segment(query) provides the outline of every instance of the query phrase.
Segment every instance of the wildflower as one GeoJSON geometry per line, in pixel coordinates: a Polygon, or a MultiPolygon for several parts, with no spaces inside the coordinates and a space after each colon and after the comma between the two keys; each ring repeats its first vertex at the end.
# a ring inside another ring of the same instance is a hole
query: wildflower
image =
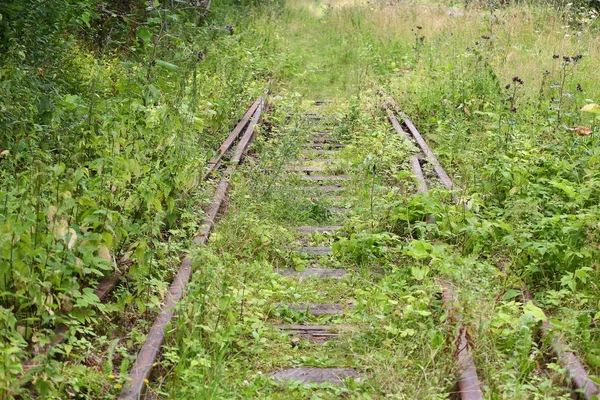
{"type": "Polygon", "coordinates": [[[149,382],[149,381],[146,377],[146,380],[145,378],[143,382],[146,384],[150,383],[149,382]]]}
{"type": "Polygon", "coordinates": [[[115,375],[114,374],[110,374],[109,373],[108,378],[112,380],[113,379],[115,379],[115,375]]]}
{"type": "Polygon", "coordinates": [[[508,89],[506,90],[510,89],[511,85],[509,84],[508,83],[505,87],[505,89],[508,89]]]}
{"type": "Polygon", "coordinates": [[[490,38],[490,36],[484,35],[482,35],[481,38],[484,39],[489,40],[490,38]]]}
{"type": "Polygon", "coordinates": [[[572,60],[575,62],[577,62],[583,58],[583,55],[579,54],[577,55],[572,57],[572,60]]]}
{"type": "Polygon", "coordinates": [[[206,54],[202,51],[198,51],[197,54],[197,59],[198,61],[202,61],[204,59],[205,55],[206,54]]]}
{"type": "Polygon", "coordinates": [[[556,54],[553,54],[553,59],[557,59],[561,56],[560,55],[556,54]]]}
{"type": "Polygon", "coordinates": [[[420,30],[424,27],[421,26],[417,26],[415,27],[420,30]]]}
{"type": "Polygon", "coordinates": [[[514,107],[511,107],[510,111],[514,113],[517,112],[517,108],[513,106],[514,107]]]}
{"type": "Polygon", "coordinates": [[[576,87],[576,90],[580,92],[584,92],[583,91],[582,87],[580,83],[578,83],[576,87]]]}
{"type": "Polygon", "coordinates": [[[563,56],[563,61],[566,63],[570,63],[571,61],[571,57],[567,56],[563,56]]]}
{"type": "Polygon", "coordinates": [[[516,76],[511,80],[515,83],[518,83],[522,85],[524,84],[524,82],[520,77],[516,76]]]}
{"type": "Polygon", "coordinates": [[[235,30],[234,29],[233,25],[227,25],[225,28],[229,33],[233,35],[235,30]]]}

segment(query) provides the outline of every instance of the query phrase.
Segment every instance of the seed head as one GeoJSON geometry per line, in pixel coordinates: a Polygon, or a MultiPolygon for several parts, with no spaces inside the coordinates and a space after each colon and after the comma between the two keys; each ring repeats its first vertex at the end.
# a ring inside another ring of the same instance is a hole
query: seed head
{"type": "Polygon", "coordinates": [[[552,55],[553,59],[558,59],[560,56],[561,55],[555,54],[552,55]]]}
{"type": "Polygon", "coordinates": [[[576,87],[577,91],[582,92],[583,92],[583,91],[582,87],[580,83],[578,83],[576,87]]]}
{"type": "Polygon", "coordinates": [[[508,83],[505,87],[505,89],[508,89],[506,90],[510,89],[511,85],[509,84],[508,83]]]}
{"type": "Polygon", "coordinates": [[[484,35],[482,35],[481,38],[487,40],[491,39],[490,38],[490,36],[484,35]]]}
{"type": "Polygon", "coordinates": [[[513,106],[514,107],[511,107],[510,111],[514,113],[517,112],[517,108],[513,106]]]}

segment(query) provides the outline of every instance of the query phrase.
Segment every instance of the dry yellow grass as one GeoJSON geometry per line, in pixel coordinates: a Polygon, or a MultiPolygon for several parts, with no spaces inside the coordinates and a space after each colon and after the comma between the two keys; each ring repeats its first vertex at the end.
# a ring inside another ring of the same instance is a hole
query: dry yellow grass
{"type": "Polygon", "coordinates": [[[481,49],[502,82],[509,82],[514,75],[524,78],[528,90],[536,92],[545,71],[555,71],[560,65],[560,61],[552,58],[552,54],[569,55],[583,54],[584,58],[574,70],[575,77],[581,76],[581,81],[586,81],[586,92],[600,93],[600,81],[591,77],[599,76],[600,44],[592,32],[586,29],[576,32],[552,9],[546,10],[521,6],[497,10],[494,17],[486,10],[457,11],[453,9],[429,6],[424,3],[410,3],[370,2],[362,0],[328,0],[310,1],[294,0],[290,3],[296,7],[309,10],[314,16],[321,17],[330,9],[329,30],[346,33],[353,32],[357,35],[347,40],[356,40],[359,46],[362,33],[368,32],[368,36],[386,47],[391,41],[409,42],[414,41],[415,33],[424,36],[427,44],[436,47],[431,49],[432,57],[439,59],[436,63],[441,64],[453,57],[463,57],[466,46],[481,49]],[[491,39],[485,39],[481,37],[490,35],[491,39]],[[423,28],[417,32],[416,26],[423,28]]]}

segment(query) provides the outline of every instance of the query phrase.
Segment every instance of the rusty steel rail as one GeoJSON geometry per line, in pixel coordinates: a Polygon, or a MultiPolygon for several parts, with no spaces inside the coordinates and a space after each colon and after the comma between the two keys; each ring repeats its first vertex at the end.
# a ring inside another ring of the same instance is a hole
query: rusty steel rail
{"type": "MultiPolygon", "coordinates": [[[[600,389],[596,383],[592,381],[579,359],[574,352],[568,350],[568,345],[561,339],[552,334],[553,325],[547,320],[542,322],[541,331],[542,336],[550,340],[550,345],[560,363],[567,372],[569,376],[570,382],[575,390],[578,391],[581,397],[586,400],[597,399],[600,395],[600,389]]],[[[533,296],[526,287],[523,291],[523,303],[533,300],[533,296]]]]}
{"type": "MultiPolygon", "coordinates": [[[[411,167],[417,181],[417,192],[423,194],[428,193],[428,187],[417,155],[415,154],[411,156],[410,161],[411,167]]],[[[388,110],[388,117],[396,131],[408,141],[412,143],[412,141],[408,133],[407,133],[402,129],[401,125],[396,117],[392,112],[388,110]]]]}
{"type": "Polygon", "coordinates": [[[386,99],[387,104],[383,105],[383,109],[387,111],[388,115],[394,127],[399,133],[410,141],[414,141],[421,149],[426,158],[432,165],[434,170],[438,176],[445,188],[451,192],[452,200],[457,203],[458,197],[452,192],[455,188],[452,180],[448,175],[435,155],[417,129],[408,117],[397,105],[394,99],[381,88],[377,91],[382,97],[386,99]],[[404,125],[408,128],[410,135],[403,130],[394,112],[401,118],[404,125]]]}
{"type": "Polygon", "coordinates": [[[413,137],[427,158],[430,163],[432,164],[435,171],[445,187],[449,190],[454,190],[454,185],[451,179],[447,174],[443,168],[441,164],[428,145],[416,128],[404,113],[399,114],[403,120],[404,124],[407,126],[413,137]]]}
{"type": "MultiPolygon", "coordinates": [[[[549,338],[552,349],[560,363],[567,372],[573,388],[586,400],[590,400],[600,397],[600,388],[589,376],[578,357],[573,352],[568,350],[568,345],[562,340],[552,334],[552,325],[547,321],[543,321],[541,328],[542,337],[549,338]]],[[[470,352],[465,328],[461,325],[457,339],[457,359],[462,372],[459,382],[460,395],[462,400],[477,400],[482,398],[481,391],[474,364],[470,352]]],[[[452,182],[435,156],[422,137],[407,116],[394,106],[396,112],[401,115],[404,123],[410,130],[415,140],[434,167],[435,172],[449,190],[454,187],[452,182]]],[[[425,194],[428,190],[418,159],[413,155],[410,162],[417,181],[417,191],[425,194]]],[[[442,282],[444,305],[455,303],[454,291],[448,282],[442,282]]],[[[392,124],[398,133],[410,140],[409,136],[402,128],[395,115],[388,108],[388,116],[392,124]]],[[[527,300],[531,300],[532,296],[528,292],[523,296],[527,300]]],[[[453,195],[453,201],[458,202],[457,198],[453,195]]],[[[432,222],[429,218],[426,222],[432,222]]],[[[384,91],[379,92],[385,95],[384,91]]]]}
{"type": "Polygon", "coordinates": [[[455,337],[456,351],[456,357],[460,374],[458,385],[459,392],[461,400],[482,400],[483,396],[475,364],[473,360],[470,348],[471,346],[467,337],[467,331],[461,320],[461,314],[457,307],[459,303],[454,289],[451,283],[447,281],[441,281],[443,305],[448,312],[450,322],[457,324],[458,331],[455,337]]]}
{"type": "MultiPolygon", "coordinates": [[[[417,182],[417,192],[421,194],[425,194],[429,191],[421,166],[419,158],[416,153],[410,157],[410,162],[411,168],[417,182]]],[[[411,137],[408,133],[403,130],[401,125],[396,117],[392,112],[388,110],[388,117],[396,131],[408,141],[412,143],[411,137]]],[[[426,218],[426,223],[435,223],[435,217],[429,214],[426,218]]]]}
{"type": "MultiPolygon", "coordinates": [[[[123,387],[118,400],[134,400],[139,399],[164,341],[166,328],[175,313],[176,307],[181,299],[192,272],[192,257],[186,255],[169,289],[164,303],[158,316],[153,324],[130,372],[130,381],[123,387]]],[[[219,212],[224,202],[229,186],[230,179],[255,135],[254,128],[260,119],[265,105],[264,100],[260,99],[251,121],[237,145],[235,153],[230,164],[219,183],[200,229],[193,241],[196,246],[200,246],[206,244],[219,212]]]]}
{"type": "Polygon", "coordinates": [[[218,154],[210,159],[208,163],[208,170],[203,177],[202,180],[204,180],[209,176],[220,166],[223,156],[228,152],[239,135],[246,126],[251,118],[254,114],[262,99],[257,99],[250,107],[239,122],[231,132],[230,134],[220,147],[218,150],[218,154]]]}
{"type": "Polygon", "coordinates": [[[572,351],[568,351],[566,343],[553,335],[551,331],[552,325],[547,321],[543,321],[541,329],[542,335],[550,339],[552,349],[562,365],[567,371],[572,384],[582,397],[587,400],[596,399],[600,396],[600,389],[596,383],[592,381],[578,358],[572,351]]]}

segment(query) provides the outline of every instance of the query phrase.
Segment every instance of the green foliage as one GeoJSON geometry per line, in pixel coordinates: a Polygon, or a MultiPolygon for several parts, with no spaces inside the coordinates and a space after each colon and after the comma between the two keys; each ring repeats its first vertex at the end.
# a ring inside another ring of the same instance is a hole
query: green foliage
{"type": "MultiPolygon", "coordinates": [[[[6,55],[0,67],[0,89],[3,93],[0,112],[0,233],[0,341],[4,350],[0,397],[41,395],[49,399],[66,391],[93,398],[112,397],[114,390],[105,373],[96,386],[82,380],[61,384],[64,372],[52,372],[53,361],[34,367],[23,382],[16,379],[22,371],[21,364],[32,350],[40,350],[54,338],[53,329],[62,323],[68,327],[67,344],[58,348],[55,354],[89,352],[104,333],[110,335],[121,328],[99,322],[108,317],[150,316],[161,305],[164,290],[203,214],[195,209],[210,187],[198,186],[205,162],[252,99],[263,92],[270,63],[268,42],[247,39],[256,25],[215,32],[214,25],[237,24],[241,11],[224,3],[209,20],[203,7],[166,2],[127,1],[123,2],[19,1],[0,5],[2,20],[0,44],[6,55]],[[103,305],[93,291],[99,280],[117,272],[125,274],[128,286],[116,289],[109,305],[103,305]],[[75,336],[93,333],[88,342],[75,336]],[[20,386],[31,380],[35,385],[20,386]]],[[[131,355],[126,353],[140,341],[139,333],[124,331],[133,339],[120,345],[129,364],[131,355]]],[[[81,373],[74,367],[73,376],[81,373]]]]}
{"type": "Polygon", "coordinates": [[[335,255],[341,259],[347,259],[357,264],[363,264],[377,260],[387,253],[387,247],[394,238],[386,233],[374,233],[360,232],[349,237],[351,238],[342,238],[333,244],[333,250],[335,255]]]}
{"type": "Polygon", "coordinates": [[[198,205],[207,198],[211,185],[197,185],[206,161],[252,98],[260,94],[268,77],[278,81],[275,109],[254,149],[262,157],[235,178],[230,213],[213,238],[212,249],[195,253],[197,268],[187,297],[169,338],[159,373],[173,378],[150,389],[157,396],[216,398],[241,397],[300,398],[375,397],[402,392],[413,398],[443,398],[455,383],[451,344],[455,333],[436,295],[438,275],[460,283],[460,300],[468,331],[479,345],[474,351],[477,365],[486,365],[485,389],[490,395],[509,398],[559,398],[567,396],[555,383],[565,374],[558,364],[547,363],[551,376],[537,374],[547,349],[537,344],[540,322],[547,318],[597,376],[600,366],[598,275],[600,195],[596,62],[596,12],[564,4],[564,8],[485,3],[486,10],[464,15],[425,7],[379,4],[348,6],[346,2],[216,1],[209,16],[204,2],[22,0],[0,3],[0,92],[0,352],[0,398],[115,398],[190,239],[203,215],[198,205]],[[351,196],[341,204],[309,194],[296,180],[282,180],[282,167],[298,153],[305,128],[288,117],[304,107],[303,96],[338,99],[328,111],[337,116],[335,136],[345,141],[344,164],[356,175],[351,196]],[[302,300],[327,301],[338,297],[357,305],[351,321],[361,332],[343,340],[331,356],[320,354],[305,343],[296,346],[265,321],[306,322],[308,315],[275,306],[302,300]],[[374,88],[384,85],[419,128],[462,190],[460,206],[434,181],[428,195],[415,195],[406,159],[414,149],[390,129],[374,88]],[[335,241],[331,266],[353,268],[355,276],[327,287],[316,283],[301,287],[272,274],[274,267],[305,269],[313,260],[290,253],[295,225],[336,223],[332,207],[350,205],[353,211],[339,236],[313,236],[315,242],[335,241]],[[371,365],[375,376],[369,383],[351,381],[346,388],[279,388],[262,374],[294,361],[316,366],[371,365]],[[67,341],[25,373],[22,362],[51,341],[58,324],[67,325],[67,341]],[[105,304],[92,292],[99,279],[120,271],[125,277],[105,304]],[[523,282],[537,293],[534,302],[520,302],[523,282]]]}

